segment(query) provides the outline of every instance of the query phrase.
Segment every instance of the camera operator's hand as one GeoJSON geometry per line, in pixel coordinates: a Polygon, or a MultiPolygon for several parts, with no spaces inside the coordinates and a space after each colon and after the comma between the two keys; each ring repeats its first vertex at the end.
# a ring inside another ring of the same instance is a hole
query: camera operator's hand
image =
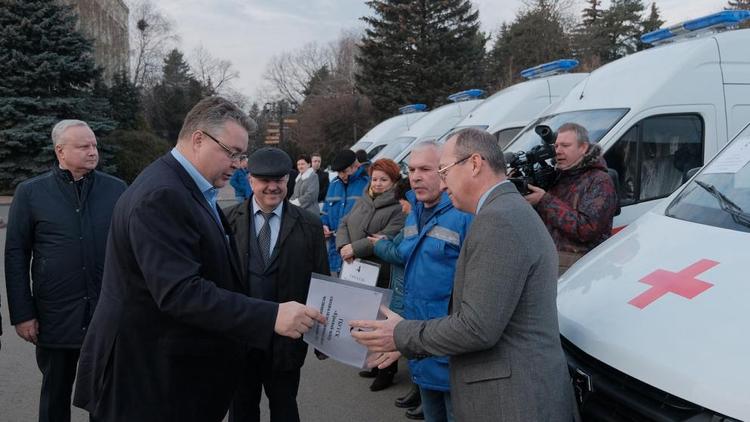
{"type": "Polygon", "coordinates": [[[527,201],[534,207],[541,199],[545,195],[546,191],[538,187],[528,184],[527,186],[530,193],[524,196],[527,201]]]}

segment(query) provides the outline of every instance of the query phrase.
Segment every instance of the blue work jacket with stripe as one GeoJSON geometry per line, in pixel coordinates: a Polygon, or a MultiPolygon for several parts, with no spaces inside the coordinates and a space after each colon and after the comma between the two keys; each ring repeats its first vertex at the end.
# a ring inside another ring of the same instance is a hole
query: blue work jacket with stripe
{"type": "MultiPolygon", "coordinates": [[[[363,194],[369,183],[369,178],[363,165],[353,174],[349,176],[347,184],[337,177],[330,183],[323,207],[321,219],[323,225],[327,226],[332,232],[336,232],[343,217],[348,214],[354,205],[357,198],[363,194]]],[[[328,240],[327,244],[330,270],[334,272],[339,272],[341,268],[341,258],[336,246],[335,237],[331,236],[328,240]]]]}
{"type": "MultiPolygon", "coordinates": [[[[434,213],[419,231],[418,224],[421,214],[425,208],[423,203],[417,202],[413,192],[408,192],[407,197],[412,204],[412,211],[408,216],[403,231],[403,239],[398,247],[405,264],[404,285],[404,317],[410,320],[426,320],[447,316],[452,293],[456,262],[462,245],[474,216],[454,208],[447,194],[443,192],[434,213]]],[[[409,365],[414,382],[424,388],[441,391],[450,391],[449,368],[449,358],[444,356],[410,360],[409,365]]]]}

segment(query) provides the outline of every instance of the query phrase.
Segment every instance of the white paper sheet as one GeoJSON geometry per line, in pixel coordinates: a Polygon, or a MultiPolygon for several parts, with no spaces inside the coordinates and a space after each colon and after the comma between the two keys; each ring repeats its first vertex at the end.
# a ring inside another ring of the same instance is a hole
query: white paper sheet
{"type": "Polygon", "coordinates": [[[340,277],[340,279],[363,284],[369,286],[376,286],[378,276],[380,269],[380,265],[373,262],[360,259],[354,259],[351,263],[343,262],[340,277]]]}
{"type": "Polygon", "coordinates": [[[351,337],[349,324],[350,320],[371,320],[378,319],[380,305],[390,305],[391,294],[390,290],[373,287],[320,275],[312,274],[307,305],[318,309],[326,318],[327,322],[326,326],[316,323],[303,337],[305,342],[334,359],[343,363],[360,368],[366,368],[367,348],[359,344],[351,337]]]}
{"type": "Polygon", "coordinates": [[[736,173],[750,162],[750,136],[737,139],[714,160],[703,172],[703,174],[720,173],[736,173]]]}

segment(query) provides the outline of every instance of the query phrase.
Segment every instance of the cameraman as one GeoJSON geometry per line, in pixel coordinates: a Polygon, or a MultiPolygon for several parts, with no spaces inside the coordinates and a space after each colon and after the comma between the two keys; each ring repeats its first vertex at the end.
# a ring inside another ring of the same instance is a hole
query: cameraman
{"type": "Polygon", "coordinates": [[[617,196],[613,182],[608,173],[606,164],[599,145],[589,143],[588,131],[581,125],[574,123],[566,123],[559,127],[555,143],[556,179],[549,191],[531,185],[527,188],[532,192],[525,196],[528,202],[535,207],[555,242],[559,255],[559,274],[561,275],[583,255],[608,238],[611,234],[613,218],[617,208],[617,196]]]}

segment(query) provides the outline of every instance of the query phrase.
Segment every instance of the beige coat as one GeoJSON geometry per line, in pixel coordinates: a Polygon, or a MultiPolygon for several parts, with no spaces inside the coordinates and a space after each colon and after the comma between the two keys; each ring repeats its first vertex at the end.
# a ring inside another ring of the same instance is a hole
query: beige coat
{"type": "Polygon", "coordinates": [[[399,202],[395,197],[394,188],[373,199],[366,193],[359,197],[352,209],[342,220],[336,234],[336,246],[339,250],[347,244],[351,244],[354,252],[355,257],[373,261],[382,265],[378,278],[378,286],[387,287],[389,276],[389,266],[374,255],[374,248],[367,238],[368,234],[382,234],[391,238],[396,236],[405,223],[406,217],[399,202]]]}

